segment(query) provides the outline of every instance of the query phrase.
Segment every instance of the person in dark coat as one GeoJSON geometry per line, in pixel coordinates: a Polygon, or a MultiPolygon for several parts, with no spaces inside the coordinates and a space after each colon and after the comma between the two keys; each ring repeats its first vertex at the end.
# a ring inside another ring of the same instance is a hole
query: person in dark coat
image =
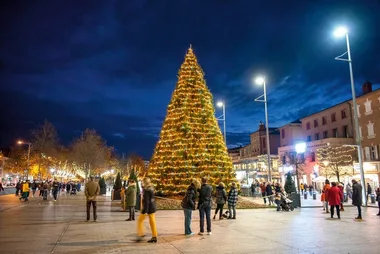
{"type": "Polygon", "coordinates": [[[149,218],[149,223],[151,228],[152,234],[152,238],[147,242],[152,243],[156,243],[158,234],[157,232],[155,216],[156,208],[156,203],[154,193],[154,189],[150,179],[149,177],[143,179],[143,191],[142,208],[141,213],[138,219],[137,224],[137,234],[138,236],[137,241],[139,241],[143,240],[144,232],[144,221],[147,215],[149,218]]]}
{"type": "Polygon", "coordinates": [[[377,216],[380,216],[380,188],[377,188],[376,191],[376,199],[378,203],[378,206],[379,210],[377,216]]]}
{"type": "Polygon", "coordinates": [[[334,207],[336,208],[338,219],[340,219],[340,207],[341,201],[343,198],[343,194],[339,188],[337,186],[336,182],[332,182],[332,186],[329,190],[328,201],[330,206],[331,218],[333,218],[334,214],[334,207]]]}
{"type": "Polygon", "coordinates": [[[202,183],[201,187],[199,191],[199,200],[198,205],[200,221],[200,230],[199,235],[203,235],[204,233],[204,220],[206,217],[207,229],[207,234],[209,235],[213,234],[211,232],[211,218],[212,198],[212,188],[211,186],[207,184],[207,179],[208,178],[204,177],[202,179],[202,183]]]}
{"type": "Polygon", "coordinates": [[[354,178],[352,181],[353,186],[352,187],[353,192],[352,197],[352,204],[357,207],[358,212],[358,216],[354,219],[358,219],[361,220],[362,218],[361,210],[362,200],[362,187],[354,178]]]}
{"type": "Polygon", "coordinates": [[[275,204],[274,203],[273,192],[272,187],[270,182],[269,181],[266,187],[266,194],[268,197],[269,205],[275,204]]]}
{"type": "Polygon", "coordinates": [[[185,220],[184,222],[185,234],[186,236],[190,236],[194,235],[194,234],[191,229],[192,211],[195,210],[197,189],[198,189],[200,185],[198,181],[194,179],[193,179],[185,194],[185,196],[182,201],[181,204],[182,209],[183,207],[185,220]]]}
{"type": "Polygon", "coordinates": [[[213,218],[215,221],[216,216],[218,213],[219,211],[219,219],[221,220],[223,219],[222,214],[223,216],[223,207],[227,200],[227,194],[226,192],[224,183],[220,182],[218,186],[216,188],[216,199],[217,207],[213,218]]]}

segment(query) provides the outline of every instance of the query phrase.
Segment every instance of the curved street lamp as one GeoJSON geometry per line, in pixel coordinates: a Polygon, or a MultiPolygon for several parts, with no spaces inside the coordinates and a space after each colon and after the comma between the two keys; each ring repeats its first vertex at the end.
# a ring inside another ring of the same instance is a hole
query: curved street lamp
{"type": "Polygon", "coordinates": [[[218,106],[216,107],[222,107],[223,113],[220,117],[217,118],[217,120],[223,121],[223,128],[224,140],[227,147],[226,136],[226,124],[225,107],[225,103],[221,101],[218,101],[216,105],[218,106]]]}
{"type": "Polygon", "coordinates": [[[33,145],[29,142],[25,142],[21,140],[20,139],[17,143],[20,145],[28,145],[27,163],[27,167],[26,172],[24,170],[24,176],[27,180],[28,178],[28,174],[30,166],[30,159],[31,145],[33,145]]]}

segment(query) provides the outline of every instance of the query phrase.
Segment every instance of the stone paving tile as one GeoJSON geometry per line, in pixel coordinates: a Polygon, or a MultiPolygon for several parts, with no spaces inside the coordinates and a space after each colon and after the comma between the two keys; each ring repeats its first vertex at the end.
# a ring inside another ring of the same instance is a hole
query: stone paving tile
{"type": "MultiPolygon", "coordinates": [[[[3,210],[0,214],[0,253],[74,253],[78,254],[97,253],[205,253],[209,254],[216,253],[319,253],[378,253],[380,243],[378,239],[380,218],[374,214],[378,211],[373,208],[363,208],[364,219],[361,223],[353,220],[356,212],[355,208],[348,208],[342,214],[342,220],[330,220],[328,215],[318,208],[298,209],[292,212],[277,212],[271,209],[237,210],[237,220],[216,220],[212,222],[213,235],[187,237],[183,236],[183,211],[158,211],[156,215],[159,235],[158,244],[135,243],[136,222],[126,222],[127,213],[117,212],[118,206],[102,197],[98,203],[98,215],[100,222],[84,222],[85,214],[84,197],[80,194],[76,196],[60,195],[58,202],[40,200],[35,198],[28,203],[18,202],[13,195],[0,197],[0,207],[6,203],[9,210],[3,210]]],[[[198,213],[194,212],[192,225],[193,231],[197,234],[199,227],[199,218],[198,213]]],[[[146,220],[147,240],[151,237],[148,224],[146,220]]]]}

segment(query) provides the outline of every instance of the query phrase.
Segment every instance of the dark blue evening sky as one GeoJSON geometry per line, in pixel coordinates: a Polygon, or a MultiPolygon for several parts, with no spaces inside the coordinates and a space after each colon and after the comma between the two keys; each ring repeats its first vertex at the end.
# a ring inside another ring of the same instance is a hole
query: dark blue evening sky
{"type": "Polygon", "coordinates": [[[267,76],[270,127],[280,126],[297,119],[350,98],[348,64],[333,59],[346,50],[344,38],[336,39],[331,35],[335,27],[341,24],[349,26],[355,80],[358,93],[364,80],[372,81],[374,88],[380,87],[380,2],[376,0],[339,1],[325,0],[283,0],[273,1],[245,0],[206,0],[172,1],[166,0],[102,1],[98,0],[66,1],[25,1],[9,0],[0,2],[1,39],[0,44],[0,85],[1,119],[0,128],[1,146],[9,146],[18,138],[28,138],[30,130],[45,119],[50,120],[58,129],[62,142],[67,144],[85,128],[95,128],[117,151],[128,153],[134,151],[149,159],[157,140],[176,81],[176,75],[188,47],[192,44],[199,61],[206,74],[207,84],[216,99],[226,100],[227,138],[229,146],[249,143],[249,133],[256,130],[260,121],[264,121],[264,105],[253,100],[262,93],[262,88],[252,84],[252,77],[261,73],[267,76]]]}

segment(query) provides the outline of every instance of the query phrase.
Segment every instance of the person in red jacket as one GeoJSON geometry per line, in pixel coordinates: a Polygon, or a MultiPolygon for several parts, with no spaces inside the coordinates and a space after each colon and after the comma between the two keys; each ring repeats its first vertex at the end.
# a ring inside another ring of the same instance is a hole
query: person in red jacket
{"type": "Polygon", "coordinates": [[[332,186],[329,190],[328,193],[328,202],[330,206],[331,218],[333,218],[334,214],[334,207],[336,208],[337,212],[338,219],[340,219],[340,207],[341,201],[343,198],[342,193],[335,182],[331,182],[332,186]]]}
{"type": "Polygon", "coordinates": [[[341,195],[340,193],[341,197],[343,197],[340,204],[340,211],[344,211],[343,203],[344,201],[344,189],[343,191],[344,187],[344,184],[342,183],[338,183],[337,186],[339,189],[341,193],[341,195]]]}

